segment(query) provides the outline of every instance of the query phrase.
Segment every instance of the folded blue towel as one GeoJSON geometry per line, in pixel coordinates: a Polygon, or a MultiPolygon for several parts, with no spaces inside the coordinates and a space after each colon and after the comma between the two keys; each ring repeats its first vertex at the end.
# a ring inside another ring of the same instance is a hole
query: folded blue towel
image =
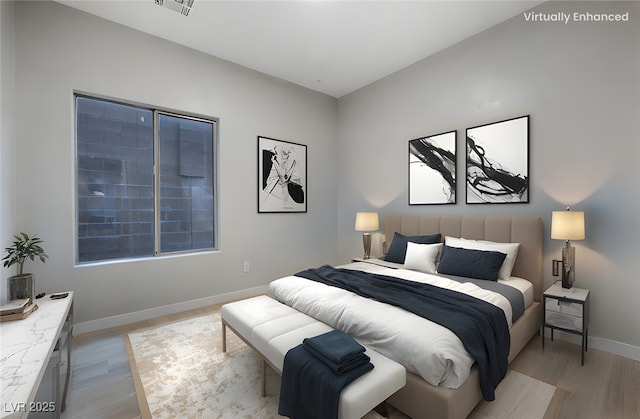
{"type": "Polygon", "coordinates": [[[303,342],[303,348],[321,361],[327,366],[332,369],[335,374],[342,374],[350,370],[370,361],[370,357],[363,352],[359,352],[350,358],[346,359],[341,363],[336,363],[319,352],[311,346],[303,342]]]}
{"type": "Polygon", "coordinates": [[[312,348],[323,355],[332,362],[336,364],[341,364],[346,361],[350,360],[355,356],[361,353],[365,352],[365,348],[361,345],[351,336],[339,330],[332,330],[332,331],[313,337],[304,339],[303,344],[312,348]]]}
{"type": "Polygon", "coordinates": [[[287,352],[284,360],[278,414],[295,419],[337,419],[338,415],[339,401],[341,391],[354,380],[373,369],[373,364],[366,362],[342,374],[337,375],[321,361],[311,354],[300,344],[287,352]]]}

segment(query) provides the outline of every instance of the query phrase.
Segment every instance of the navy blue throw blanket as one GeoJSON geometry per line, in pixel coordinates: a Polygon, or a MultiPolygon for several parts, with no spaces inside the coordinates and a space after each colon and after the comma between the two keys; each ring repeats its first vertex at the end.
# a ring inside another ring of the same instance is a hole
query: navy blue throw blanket
{"type": "Polygon", "coordinates": [[[361,353],[365,352],[365,348],[361,345],[351,336],[339,330],[334,330],[314,337],[303,338],[303,343],[306,348],[310,347],[321,353],[333,363],[340,364],[361,353]]]}
{"type": "Polygon", "coordinates": [[[362,364],[370,361],[370,359],[365,353],[365,348],[349,335],[339,330],[332,330],[332,331],[313,337],[303,339],[303,348],[309,352],[333,370],[334,373],[341,374],[350,370],[362,364]]]}
{"type": "Polygon", "coordinates": [[[342,360],[335,364],[343,370],[337,375],[332,368],[308,350],[311,346],[306,342],[289,350],[285,356],[283,368],[278,414],[295,419],[333,419],[338,417],[339,398],[342,390],[353,381],[375,367],[369,362],[369,357],[364,354],[364,348],[348,335],[344,334],[340,337],[319,335],[314,343],[316,353],[322,355],[326,361],[342,360]],[[331,341],[339,342],[345,342],[346,338],[350,340],[344,345],[329,347],[331,341]],[[361,348],[354,351],[355,344],[361,348]],[[342,363],[348,363],[349,367],[343,366],[342,363]],[[358,362],[354,362],[354,358],[358,358],[358,362]]]}
{"type": "Polygon", "coordinates": [[[344,289],[362,296],[402,308],[447,328],[459,337],[465,348],[475,360],[479,370],[481,391],[484,399],[490,401],[495,400],[495,389],[506,374],[508,367],[508,356],[510,348],[510,338],[508,326],[504,313],[499,307],[469,295],[427,284],[419,283],[389,276],[346,269],[339,269],[326,265],[319,268],[298,272],[297,276],[344,289]]]}

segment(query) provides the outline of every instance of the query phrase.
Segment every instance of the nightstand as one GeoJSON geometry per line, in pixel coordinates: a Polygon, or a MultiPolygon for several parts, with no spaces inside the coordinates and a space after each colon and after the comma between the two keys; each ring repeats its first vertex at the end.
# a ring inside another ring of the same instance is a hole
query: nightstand
{"type": "Polygon", "coordinates": [[[562,288],[560,285],[553,285],[544,292],[543,297],[543,312],[542,347],[544,351],[545,335],[545,328],[551,328],[551,340],[553,341],[554,329],[562,330],[561,331],[582,336],[581,361],[581,365],[584,365],[584,357],[585,353],[588,349],[587,345],[589,321],[589,308],[590,294],[589,290],[573,287],[569,289],[562,288]]]}

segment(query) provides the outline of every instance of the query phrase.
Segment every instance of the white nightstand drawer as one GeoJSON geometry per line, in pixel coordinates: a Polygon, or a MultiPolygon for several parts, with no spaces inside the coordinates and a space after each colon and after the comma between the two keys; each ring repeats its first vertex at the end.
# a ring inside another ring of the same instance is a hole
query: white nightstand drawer
{"type": "Polygon", "coordinates": [[[549,305],[547,302],[547,309],[545,314],[546,322],[551,325],[564,328],[578,331],[582,333],[583,325],[583,321],[582,317],[575,316],[554,311],[549,310],[549,305]]]}
{"type": "Polygon", "coordinates": [[[583,315],[583,304],[562,301],[552,298],[547,297],[546,302],[546,310],[551,311],[567,314],[581,318],[583,315]]]}

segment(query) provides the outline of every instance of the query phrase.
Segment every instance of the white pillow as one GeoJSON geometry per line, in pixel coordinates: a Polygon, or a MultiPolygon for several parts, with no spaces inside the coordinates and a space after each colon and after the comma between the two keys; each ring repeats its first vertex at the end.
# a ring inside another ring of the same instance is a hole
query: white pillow
{"type": "Polygon", "coordinates": [[[520,243],[504,243],[481,240],[474,240],[445,236],[445,245],[452,247],[462,248],[476,250],[495,251],[507,254],[506,255],[497,278],[505,280],[510,278],[513,267],[515,263],[520,243]]]}
{"type": "Polygon", "coordinates": [[[407,248],[404,265],[405,269],[415,270],[427,273],[436,273],[436,262],[443,245],[442,243],[430,244],[420,244],[411,242],[407,242],[407,248]]]}

